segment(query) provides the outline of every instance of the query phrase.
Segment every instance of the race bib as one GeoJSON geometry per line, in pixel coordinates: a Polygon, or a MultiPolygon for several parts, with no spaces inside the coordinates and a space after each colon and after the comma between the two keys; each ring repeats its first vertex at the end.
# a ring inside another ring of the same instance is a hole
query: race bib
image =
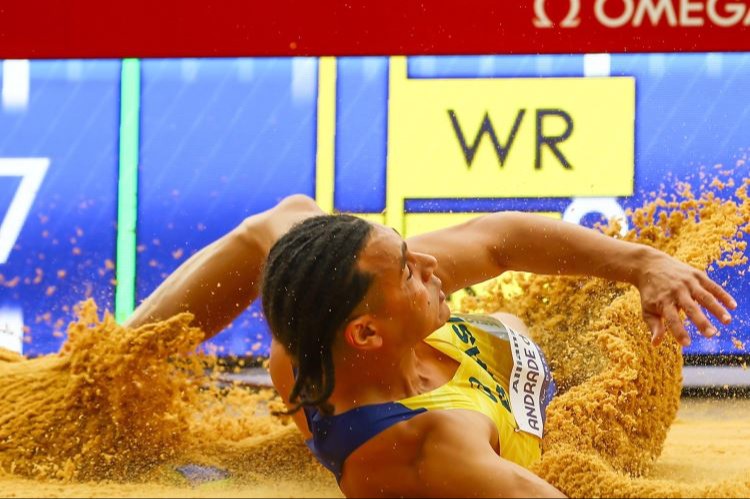
{"type": "Polygon", "coordinates": [[[550,371],[540,350],[531,340],[507,327],[510,341],[514,367],[510,377],[510,399],[513,415],[520,430],[542,438],[547,404],[551,398],[548,394],[552,380],[550,371]]]}

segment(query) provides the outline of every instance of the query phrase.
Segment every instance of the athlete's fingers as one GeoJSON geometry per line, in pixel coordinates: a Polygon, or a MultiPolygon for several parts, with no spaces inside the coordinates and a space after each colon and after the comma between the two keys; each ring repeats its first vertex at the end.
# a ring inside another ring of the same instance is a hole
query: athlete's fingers
{"type": "Polygon", "coordinates": [[[714,336],[717,332],[716,328],[715,328],[689,293],[685,292],[680,294],[679,305],[685,312],[687,316],[698,328],[702,335],[709,338],[714,336]]]}
{"type": "Polygon", "coordinates": [[[669,304],[664,307],[663,311],[663,315],[666,326],[681,345],[686,346],[690,345],[690,338],[679,315],[677,308],[674,304],[669,304]]]}
{"type": "Polygon", "coordinates": [[[711,294],[703,288],[695,289],[692,294],[693,298],[705,308],[713,315],[719,319],[722,323],[727,324],[731,321],[731,315],[717,299],[714,295],[711,294]]]}
{"type": "Polygon", "coordinates": [[[662,319],[649,313],[644,313],[644,319],[648,325],[650,329],[652,334],[651,341],[654,346],[657,346],[662,343],[665,333],[665,328],[662,319]]]}
{"type": "Polygon", "coordinates": [[[725,290],[718,284],[711,279],[703,272],[699,272],[697,275],[700,283],[703,287],[722,302],[727,307],[733,310],[736,308],[737,304],[735,299],[725,290]]]}

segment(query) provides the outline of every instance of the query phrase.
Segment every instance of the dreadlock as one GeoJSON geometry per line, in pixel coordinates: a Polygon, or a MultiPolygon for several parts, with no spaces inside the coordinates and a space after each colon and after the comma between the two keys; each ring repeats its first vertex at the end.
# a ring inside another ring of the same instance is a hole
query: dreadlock
{"type": "Polygon", "coordinates": [[[332,407],[326,402],[334,390],[334,369],[332,348],[337,333],[366,294],[372,281],[372,276],[357,269],[356,260],[370,233],[372,226],[364,220],[348,215],[324,215],[310,218],[298,224],[276,242],[270,251],[265,268],[262,290],[263,311],[275,338],[285,347],[297,369],[296,379],[290,395],[290,403],[295,405],[289,412],[294,413],[304,406],[313,406],[325,413],[331,413],[332,407]]]}

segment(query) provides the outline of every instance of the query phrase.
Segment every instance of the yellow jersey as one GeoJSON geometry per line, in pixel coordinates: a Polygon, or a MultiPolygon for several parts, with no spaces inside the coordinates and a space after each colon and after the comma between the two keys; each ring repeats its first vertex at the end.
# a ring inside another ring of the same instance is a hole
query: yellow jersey
{"type": "Polygon", "coordinates": [[[527,468],[541,457],[541,443],[547,406],[557,390],[549,368],[540,349],[529,339],[492,316],[454,314],[446,323],[424,340],[434,348],[457,361],[459,367],[449,382],[429,392],[397,401],[358,407],[341,414],[327,417],[311,407],[304,410],[313,436],[307,443],[319,461],[340,479],[344,462],[351,453],[371,438],[393,425],[428,411],[461,409],[479,412],[487,416],[496,426],[499,436],[499,445],[502,457],[527,468]]]}

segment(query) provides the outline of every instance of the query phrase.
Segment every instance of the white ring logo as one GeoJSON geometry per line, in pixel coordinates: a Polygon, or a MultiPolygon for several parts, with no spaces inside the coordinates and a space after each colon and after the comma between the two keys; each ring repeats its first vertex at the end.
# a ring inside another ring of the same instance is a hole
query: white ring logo
{"type": "MultiPolygon", "coordinates": [[[[538,28],[552,28],[553,24],[547,15],[545,5],[547,0],[535,0],[534,5],[534,11],[536,16],[532,23],[538,28]]],[[[580,18],[578,17],[580,10],[580,0],[569,0],[570,3],[569,10],[566,16],[560,24],[560,27],[565,28],[572,28],[577,27],[580,23],[580,18]]]]}

